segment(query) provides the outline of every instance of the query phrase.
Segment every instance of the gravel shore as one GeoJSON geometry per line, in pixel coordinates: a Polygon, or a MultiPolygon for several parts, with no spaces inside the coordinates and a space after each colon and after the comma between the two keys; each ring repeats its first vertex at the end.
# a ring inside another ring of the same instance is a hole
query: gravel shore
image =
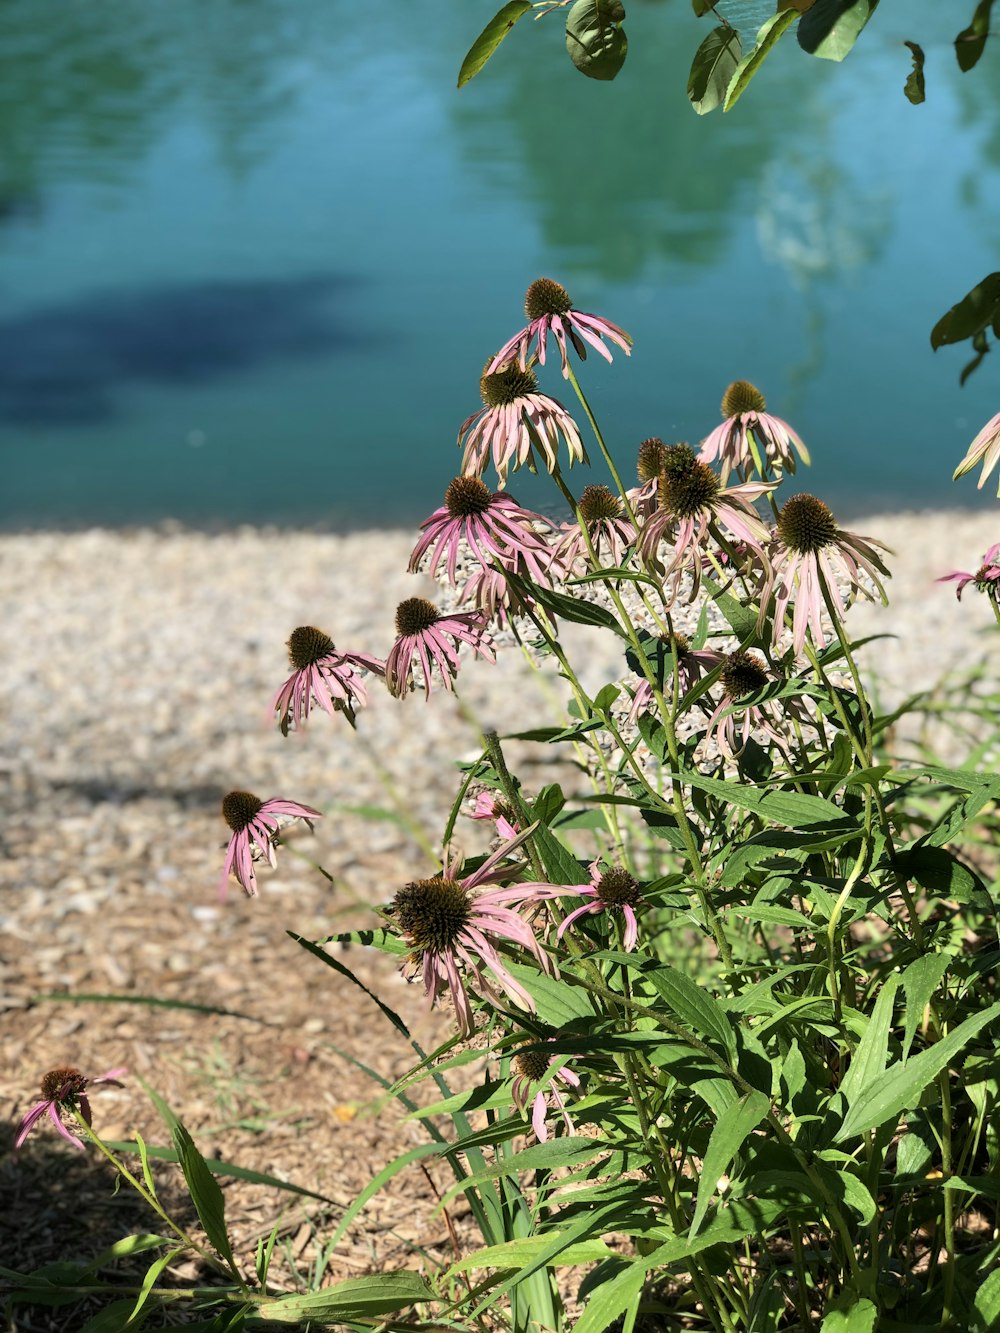
{"type": "MultiPolygon", "coordinates": [[[[461,703],[442,693],[392,701],[376,683],[356,733],[319,713],[307,734],[280,738],[267,711],[270,697],[287,674],[284,640],[297,624],[318,624],[341,646],[384,656],[393,638],[393,609],[403,597],[436,592],[424,579],[404,572],[414,534],[386,531],[338,536],[242,529],[223,535],[155,531],[0,536],[3,623],[7,648],[0,672],[0,693],[6,722],[0,742],[0,778],[6,788],[6,835],[31,848],[29,864],[9,855],[2,875],[14,916],[38,894],[59,911],[69,890],[91,883],[90,857],[102,811],[115,810],[128,846],[142,847],[161,875],[181,847],[211,904],[224,826],[217,820],[218,798],[233,786],[321,806],[402,805],[429,832],[446,809],[457,783],[453,762],[477,752],[476,724],[512,729],[552,720],[544,682],[533,678],[516,648],[500,654],[497,665],[468,658],[460,674],[461,703]]],[[[889,634],[861,654],[885,702],[933,684],[948,670],[990,655],[993,617],[973,588],[959,604],[951,586],[932,581],[953,568],[974,569],[1000,529],[993,516],[955,511],[875,517],[852,526],[893,548],[890,608],[861,604],[851,613],[854,635],[889,634]]],[[[362,836],[330,838],[330,820],[315,847],[329,869],[363,866],[367,853],[402,846],[406,839],[395,822],[366,822],[362,836]]],[[[585,648],[588,680],[597,686],[620,672],[620,648],[609,634],[576,628],[570,632],[585,648]]],[[[285,867],[281,881],[310,873],[300,862],[285,867]]]]}

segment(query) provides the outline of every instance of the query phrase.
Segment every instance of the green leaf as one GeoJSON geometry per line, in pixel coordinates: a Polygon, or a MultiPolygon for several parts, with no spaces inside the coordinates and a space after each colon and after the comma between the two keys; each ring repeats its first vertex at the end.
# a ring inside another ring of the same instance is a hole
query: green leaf
{"type": "Polygon", "coordinates": [[[878,5],[879,0],[817,0],[801,18],[797,34],[800,46],[809,53],[821,58],[840,61],[848,54],[878,5]]]}
{"type": "Polygon", "coordinates": [[[869,1089],[849,1108],[834,1141],[842,1141],[894,1119],[904,1110],[915,1106],[924,1090],[982,1028],[1000,1016],[1000,1001],[971,1016],[934,1045],[914,1056],[891,1066],[875,1086],[869,1089]]]}
{"type": "Polygon", "coordinates": [[[668,774],[675,780],[715,795],[726,804],[754,812],[763,819],[792,829],[844,821],[844,812],[837,806],[821,797],[795,792],[761,790],[740,782],[729,782],[705,776],[693,769],[680,773],[668,774]]]}
{"type": "Polygon", "coordinates": [[[458,77],[458,87],[461,88],[480,72],[519,19],[533,8],[529,0],[509,0],[490,21],[474,42],[464,59],[458,77]]]}
{"type": "Polygon", "coordinates": [[[139,1080],[169,1129],[190,1195],[208,1239],[232,1270],[237,1271],[225,1224],[225,1204],[223,1194],[207,1163],[198,1150],[185,1127],[161,1097],[148,1085],[139,1080]]]}
{"type": "Polygon", "coordinates": [[[935,325],[930,334],[931,345],[935,350],[940,346],[958,343],[985,331],[1000,313],[1000,271],[988,275],[947,311],[935,325]]]}
{"type": "Polygon", "coordinates": [[[912,69],[904,84],[904,92],[908,100],[914,105],[923,103],[925,99],[925,86],[924,69],[925,57],[922,48],[914,42],[908,40],[903,43],[910,49],[912,57],[912,69]]]}
{"type": "Polygon", "coordinates": [[[967,72],[976,65],[983,53],[990,27],[993,0],[979,0],[970,26],[959,33],[955,40],[956,58],[962,71],[967,72]]]}
{"type": "Polygon", "coordinates": [[[136,1317],[153,1294],[153,1290],[158,1277],[167,1266],[185,1252],[186,1246],[182,1244],[156,1258],[144,1275],[140,1289],[124,1327],[134,1322],[136,1317]]]}
{"type": "MultiPolygon", "coordinates": [[[[535,1260],[540,1251],[551,1251],[549,1234],[536,1234],[479,1250],[461,1258],[452,1265],[445,1276],[446,1283],[456,1275],[481,1268],[508,1269],[522,1269],[535,1260]]],[[[546,1262],[551,1266],[574,1266],[606,1259],[615,1254],[603,1240],[593,1239],[575,1243],[555,1254],[549,1253],[546,1262]]]]}
{"type": "Polygon", "coordinates": [[[871,1087],[880,1082],[885,1072],[888,1054],[888,1038],[892,1023],[894,999],[900,984],[899,975],[891,975],[881,989],[861,1040],[852,1056],[850,1066],[839,1087],[848,1104],[858,1101],[871,1087]]]}
{"type": "Polygon", "coordinates": [[[859,1298],[851,1292],[840,1296],[828,1306],[821,1327],[820,1333],[873,1333],[878,1312],[874,1303],[866,1298],[859,1298]]]}
{"type": "Polygon", "coordinates": [[[692,6],[695,16],[701,18],[711,11],[714,5],[714,0],[692,0],[692,6]]]}
{"type": "MultiPolygon", "coordinates": [[[[646,964],[639,969],[666,1002],[671,1012],[703,1040],[720,1045],[731,1060],[736,1054],[736,1043],[732,1025],[726,1012],[711,993],[684,974],[665,964],[658,964],[652,967],[646,964]]],[[[634,965],[631,955],[619,955],[624,963],[634,965]]]]}
{"type": "Polygon", "coordinates": [[[266,1319],[280,1323],[301,1323],[312,1320],[328,1323],[356,1321],[393,1313],[411,1305],[434,1300],[435,1295],[423,1277],[415,1272],[402,1270],[383,1274],[348,1280],[320,1290],[301,1294],[294,1293],[271,1300],[257,1299],[257,1309],[266,1319]]]}
{"type": "Polygon", "coordinates": [[[702,42],[695,54],[688,77],[687,93],[694,109],[700,115],[708,114],[721,104],[727,89],[740,60],[741,48],[739,31],[727,24],[714,28],[702,42]]]}
{"type": "Polygon", "coordinates": [[[897,853],[895,867],[902,876],[917,883],[930,894],[964,903],[988,900],[989,892],[985,884],[976,873],[967,867],[945,848],[940,846],[921,844],[897,853]]]}
{"type": "MultiPolygon", "coordinates": [[[[214,1175],[231,1177],[334,1204],[336,1200],[274,1176],[213,1158],[205,1158],[205,1163],[214,1175]]],[[[163,1147],[152,1147],[144,1145],[147,1158],[172,1162],[180,1161],[175,1149],[163,1147]]],[[[116,1152],[136,1153],[143,1154],[138,1141],[109,1141],[107,1146],[116,1152]]]]}
{"type": "Polygon", "coordinates": [[[605,81],[614,79],[625,61],[628,46],[626,34],[620,26],[626,15],[622,0],[577,0],[568,13],[566,27],[566,48],[576,68],[589,77],[605,81]]]}
{"type": "Polygon", "coordinates": [[[688,1233],[693,1238],[700,1227],[719,1179],[728,1169],[735,1156],[751,1133],[768,1114],[770,1107],[769,1099],[762,1093],[755,1091],[744,1096],[722,1113],[713,1129],[704,1156],[699,1182],[696,1205],[688,1233]]]}
{"type": "Polygon", "coordinates": [[[534,999],[538,1018],[549,1027],[560,1029],[578,1018],[592,1018],[594,1014],[593,1002],[588,992],[581,986],[573,986],[564,979],[553,978],[539,971],[538,966],[521,964],[505,958],[504,965],[520,983],[528,989],[534,999]]]}
{"type": "Polygon", "coordinates": [[[456,1195],[473,1186],[506,1176],[515,1177],[520,1171],[550,1170],[589,1160],[608,1151],[608,1146],[600,1141],[577,1135],[563,1135],[532,1146],[508,1157],[501,1156],[490,1165],[449,1187],[439,1199],[439,1207],[446,1207],[456,1195]]]}
{"type": "Polygon", "coordinates": [[[725,95],[723,109],[726,113],[734,106],[761,65],[780,37],[791,25],[799,20],[799,14],[794,10],[787,10],[775,14],[762,25],[758,32],[755,46],[740,62],[733,74],[725,95]]]}
{"type": "Polygon", "coordinates": [[[906,995],[906,1007],[902,1059],[906,1059],[918,1028],[924,1020],[925,1011],[933,994],[952,961],[949,955],[942,953],[925,955],[915,960],[903,971],[902,980],[906,995]]]}
{"type": "Polygon", "coordinates": [[[973,1305],[976,1318],[974,1333],[994,1333],[1000,1326],[1000,1268],[996,1268],[977,1285],[973,1305]]]}
{"type": "Polygon", "coordinates": [[[555,616],[574,622],[612,630],[620,637],[627,640],[629,636],[616,619],[606,608],[535,584],[508,570],[504,576],[515,592],[524,599],[536,601],[555,616]]]}

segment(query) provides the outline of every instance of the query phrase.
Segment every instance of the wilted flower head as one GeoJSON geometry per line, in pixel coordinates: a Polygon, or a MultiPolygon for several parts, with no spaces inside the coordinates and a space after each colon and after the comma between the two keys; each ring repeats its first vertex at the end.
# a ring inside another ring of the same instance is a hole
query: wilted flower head
{"type": "Polygon", "coordinates": [[[474,807],[470,817],[479,820],[490,820],[494,822],[497,835],[506,840],[515,838],[519,830],[517,821],[518,817],[517,812],[502,798],[494,791],[485,788],[477,794],[474,807]]]}
{"type": "Polygon", "coordinates": [[[232,791],[222,801],[222,814],[232,832],[220,881],[220,898],[225,899],[230,872],[234,873],[249,898],[257,894],[254,860],[264,857],[273,868],[276,864],[275,850],[276,835],[282,818],[302,818],[311,829],[313,819],[321,817],[321,812],[305,805],[275,797],[263,801],[247,791],[232,791]]]}
{"type": "MultiPolygon", "coordinates": [[[[538,612],[538,603],[525,588],[515,587],[507,575],[514,574],[523,579],[529,576],[529,572],[522,561],[518,558],[500,568],[478,568],[463,585],[458,599],[462,604],[471,603],[480,611],[487,621],[504,628],[515,618],[538,612]]],[[[545,578],[536,578],[535,583],[551,587],[552,578],[561,576],[563,566],[554,559],[545,578]]]]}
{"type": "Polygon", "coordinates": [[[583,895],[590,900],[570,912],[558,927],[557,936],[560,940],[568,927],[578,918],[586,914],[594,915],[606,912],[616,915],[620,914],[624,920],[623,946],[628,952],[635,948],[638,936],[636,909],[643,901],[637,881],[629,872],[620,867],[604,868],[596,859],[590,866],[590,882],[586,884],[555,886],[542,883],[526,884],[521,887],[532,890],[531,898],[540,901],[548,898],[583,895]]]}
{"type": "Polygon", "coordinates": [[[454,584],[463,542],[481,567],[490,568],[494,559],[503,562],[519,556],[531,579],[545,580],[554,553],[538,529],[551,530],[551,526],[539,515],[520,507],[510,494],[491,492],[478,476],[459,476],[447,486],[443,505],[420,525],[424,531],[411,555],[408,567],[411,573],[417,571],[425,557],[429,557],[429,574],[434,577],[442,557],[446,557],[448,581],[454,584]]]}
{"type": "MultiPolygon", "coordinates": [[[[973,469],[978,463],[983,462],[983,469],[976,488],[981,490],[1000,458],[1000,412],[982,428],[976,436],[963,459],[955,470],[953,480],[957,479],[973,469]]],[[[1000,496],[1000,486],[997,494],[1000,496]]]]}
{"type": "Polygon", "coordinates": [[[638,543],[639,554],[648,568],[662,575],[665,584],[671,584],[670,597],[676,596],[683,573],[688,569],[693,576],[692,598],[698,593],[703,563],[703,544],[712,526],[719,523],[737,542],[744,542],[764,560],[763,547],[768,535],[767,528],[752,507],[752,502],[773,489],[776,483],[749,483],[726,489],[709,466],[697,459],[688,444],[678,444],[665,447],[663,464],[658,481],[658,510],[643,524],[638,543]],[[662,541],[673,545],[673,551],[666,561],[661,560],[658,549],[662,541]]]}
{"type": "MultiPolygon", "coordinates": [[[[635,528],[627,517],[621,500],[606,485],[588,485],[581,493],[578,504],[591,544],[598,561],[618,567],[624,563],[626,551],[636,540],[635,528]]],[[[586,541],[578,523],[563,525],[563,535],[557,548],[559,557],[569,568],[589,558],[586,541]]]]}
{"type": "Polygon", "coordinates": [[[760,463],[767,463],[776,472],[787,471],[794,474],[796,463],[795,452],[806,465],[810,463],[809,453],[797,433],[784,421],[765,412],[765,398],[756,387],[747,381],[733,382],[727,389],[721,403],[722,422],[702,443],[697,457],[705,463],[720,462],[722,482],[726,482],[731,471],[736,470],[746,477],[755,471],[761,472],[760,463]],[[755,442],[760,451],[755,459],[755,442]]]}
{"type": "Polygon", "coordinates": [[[881,579],[890,575],[879,553],[887,550],[879,541],[840,529],[827,505],[809,494],[791,496],[779,512],[775,541],[769,547],[770,574],[761,601],[760,625],[762,629],[772,593],[774,597],[773,642],[777,648],[789,605],[793,607],[793,643],[796,654],[802,653],[808,627],[817,646],[824,647],[826,640],[822,619],[825,605],[824,586],[837,615],[842,618],[849,603],[857,596],[871,597],[870,588],[860,580],[863,573],[871,582],[885,605],[887,598],[881,579]],[[841,585],[846,585],[847,604],[841,585]]]}
{"type": "Polygon", "coordinates": [[[984,555],[981,566],[975,573],[954,571],[937,579],[938,582],[953,581],[957,582],[956,595],[960,601],[964,588],[970,583],[974,583],[979,591],[986,594],[996,606],[1000,600],[1000,542],[990,547],[984,555]]]}
{"type": "Polygon", "coordinates": [[[539,454],[547,471],[552,473],[557,465],[559,440],[565,441],[571,467],[576,460],[587,462],[587,455],[577,425],[566,409],[555,400],[537,391],[537,380],[530,368],[495,360],[480,379],[480,391],[485,407],[465,420],[459,430],[458,443],[466,442],[461,471],[466,474],[480,475],[491,455],[502,489],[506,486],[507,472],[526,465],[534,472],[539,454]]]}
{"type": "Polygon", "coordinates": [[[567,336],[581,359],[586,359],[588,344],[610,363],[613,358],[601,339],[607,338],[629,355],[632,343],[630,335],[609,320],[575,310],[566,289],[556,281],[540,277],[529,286],[525,299],[525,312],[529,323],[503,346],[488,366],[488,370],[495,370],[516,355],[518,363],[522,369],[526,366],[531,345],[537,338],[537,353],[539,364],[545,364],[547,335],[551,332],[559,346],[563,376],[568,378],[567,336]]]}
{"type": "Polygon", "coordinates": [[[276,693],[270,707],[277,714],[282,734],[287,735],[291,724],[300,729],[307,722],[312,702],[316,702],[332,716],[338,711],[342,712],[353,727],[356,719],[355,704],[360,707],[367,704],[367,691],[360,671],[369,671],[384,677],[384,662],[372,656],[359,653],[338,653],[329,634],[312,626],[301,626],[293,631],[287,643],[290,661],[295,670],[276,693]]]}
{"type": "MultiPolygon", "coordinates": [[[[705,673],[714,669],[722,660],[721,653],[710,649],[693,649],[685,635],[673,631],[669,636],[660,636],[657,641],[656,672],[661,690],[669,694],[672,690],[672,678],[668,671],[676,671],[678,696],[682,698],[705,673]]],[[[635,661],[634,668],[642,678],[635,689],[628,715],[629,720],[633,722],[645,711],[655,711],[657,705],[652,685],[635,661]]]]}
{"type": "Polygon", "coordinates": [[[458,671],[458,646],[466,642],[478,655],[495,661],[495,652],[482,612],[442,613],[428,600],[416,597],[404,600],[396,609],[397,638],[386,660],[386,683],[390,693],[402,699],[414,686],[412,671],[415,662],[419,664],[425,696],[429,698],[434,667],[444,688],[451,690],[458,671]]]}
{"type": "Polygon", "coordinates": [[[472,1011],[464,980],[471,977],[477,990],[495,1000],[500,998],[486,975],[487,969],[515,1005],[534,1013],[534,999],[506,967],[497,947],[497,941],[506,941],[527,951],[544,970],[550,970],[549,961],[529,925],[513,908],[528,899],[537,899],[536,886],[481,887],[518,873],[513,866],[501,864],[534,832],[534,826],[496,848],[477,870],[463,879],[456,878],[461,861],[445,866],[440,875],[409,883],[397,893],[388,910],[412,952],[409,964],[421,973],[431,1006],[442,991],[449,990],[461,1033],[468,1037],[474,1030],[472,1011]]]}
{"type": "Polygon", "coordinates": [[[514,1102],[522,1114],[525,1114],[532,1087],[548,1077],[548,1085],[535,1093],[532,1104],[532,1126],[539,1142],[545,1142],[548,1136],[546,1121],[549,1096],[558,1108],[568,1133],[574,1132],[558,1082],[573,1088],[580,1088],[580,1079],[569,1067],[569,1057],[562,1055],[549,1055],[544,1050],[528,1048],[515,1052],[511,1060],[514,1076],[511,1092],[514,1102]]]}
{"type": "MultiPolygon", "coordinates": [[[[734,705],[763,689],[772,680],[765,663],[758,655],[738,650],[725,657],[720,679],[724,694],[707,722],[706,737],[715,740],[720,752],[730,759],[738,759],[755,729],[785,750],[787,742],[778,725],[782,717],[772,718],[767,702],[749,704],[740,709],[733,709],[734,705]]],[[[785,714],[801,717],[803,712],[796,701],[785,699],[783,703],[785,714]]]]}
{"type": "Polygon", "coordinates": [[[16,1131],[14,1151],[20,1148],[35,1125],[46,1113],[62,1137],[83,1151],[85,1143],[67,1128],[62,1119],[61,1111],[78,1111],[88,1126],[92,1123],[91,1105],[85,1092],[87,1088],[103,1084],[122,1087],[118,1079],[128,1071],[123,1067],[113,1069],[101,1076],[90,1078],[73,1067],[61,1067],[48,1072],[41,1081],[42,1100],[32,1106],[22,1118],[16,1131]]]}

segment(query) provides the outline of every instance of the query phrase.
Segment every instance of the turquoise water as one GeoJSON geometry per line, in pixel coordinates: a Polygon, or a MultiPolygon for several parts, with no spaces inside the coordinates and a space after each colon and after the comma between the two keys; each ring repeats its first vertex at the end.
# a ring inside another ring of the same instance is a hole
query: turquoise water
{"type": "MultiPolygon", "coordinates": [[[[563,55],[560,16],[521,24],[483,75],[457,93],[457,67],[496,1],[430,6],[398,0],[7,0],[0,12],[0,442],[4,463],[0,521],[7,527],[141,523],[170,518],[201,525],[267,521],[340,527],[417,521],[435,507],[459,462],[456,427],[477,408],[481,363],[521,324],[523,288],[542,273],[564,281],[579,308],[607,315],[635,335],[633,357],[587,361],[582,378],[624,470],[645,435],[697,441],[718,421],[718,399],[731,378],[750,377],[811,445],[815,464],[805,484],[846,514],[916,505],[996,503],[949,476],[979,426],[1000,408],[1000,353],[959,387],[968,347],[930,351],[928,330],[949,305],[1000,262],[1000,42],[970,75],[959,74],[950,43],[969,6],[887,0],[843,67],[808,59],[787,36],[733,113],[697,119],[684,96],[689,59],[705,31],[686,0],[629,4],[630,56],[614,84],[585,81],[563,55]],[[901,93],[910,62],[901,38],[920,39],[927,51],[928,104],[912,108],[901,93]]],[[[549,490],[519,476],[511,488],[521,501],[542,504],[549,490]]],[[[541,387],[570,404],[567,387],[550,364],[541,387]]]]}

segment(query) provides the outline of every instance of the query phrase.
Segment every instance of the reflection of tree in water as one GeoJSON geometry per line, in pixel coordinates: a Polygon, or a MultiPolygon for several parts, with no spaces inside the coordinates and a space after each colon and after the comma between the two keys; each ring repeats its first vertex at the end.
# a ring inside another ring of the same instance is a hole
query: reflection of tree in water
{"type": "Polygon", "coordinates": [[[114,182],[120,180],[156,139],[187,115],[208,125],[226,168],[235,173],[248,168],[264,142],[263,131],[295,105],[294,62],[309,56],[309,14],[298,16],[286,0],[175,0],[103,0],[99,3],[66,3],[62,0],[6,0],[0,12],[0,48],[5,53],[3,86],[0,92],[0,209],[21,207],[15,201],[38,199],[48,182],[74,176],[114,182]]]}
{"type": "Polygon", "coordinates": [[[993,36],[987,43],[983,56],[973,69],[963,75],[956,67],[948,69],[959,110],[959,123],[963,137],[975,140],[976,152],[962,178],[962,197],[971,208],[984,208],[985,235],[991,239],[996,238],[996,173],[984,171],[984,164],[1000,169],[1000,97],[996,94],[1000,85],[1000,42],[993,36]],[[984,178],[990,182],[991,191],[984,191],[984,178]]]}
{"type": "MultiPolygon", "coordinates": [[[[462,136],[472,169],[494,176],[516,154],[517,192],[535,205],[546,243],[567,258],[617,281],[634,277],[652,260],[698,265],[716,260],[732,232],[747,223],[751,188],[785,151],[784,125],[794,123],[795,138],[811,137],[813,120],[819,113],[809,97],[810,61],[796,48],[771,56],[765,88],[751,90],[731,115],[695,116],[684,95],[692,54],[707,31],[685,7],[630,7],[628,25],[631,44],[624,71],[612,85],[597,85],[580,77],[548,40],[521,41],[505,64],[505,76],[490,114],[484,114],[482,103],[460,98],[449,106],[462,136]]],[[[751,43],[752,25],[743,35],[751,43]]]]}

